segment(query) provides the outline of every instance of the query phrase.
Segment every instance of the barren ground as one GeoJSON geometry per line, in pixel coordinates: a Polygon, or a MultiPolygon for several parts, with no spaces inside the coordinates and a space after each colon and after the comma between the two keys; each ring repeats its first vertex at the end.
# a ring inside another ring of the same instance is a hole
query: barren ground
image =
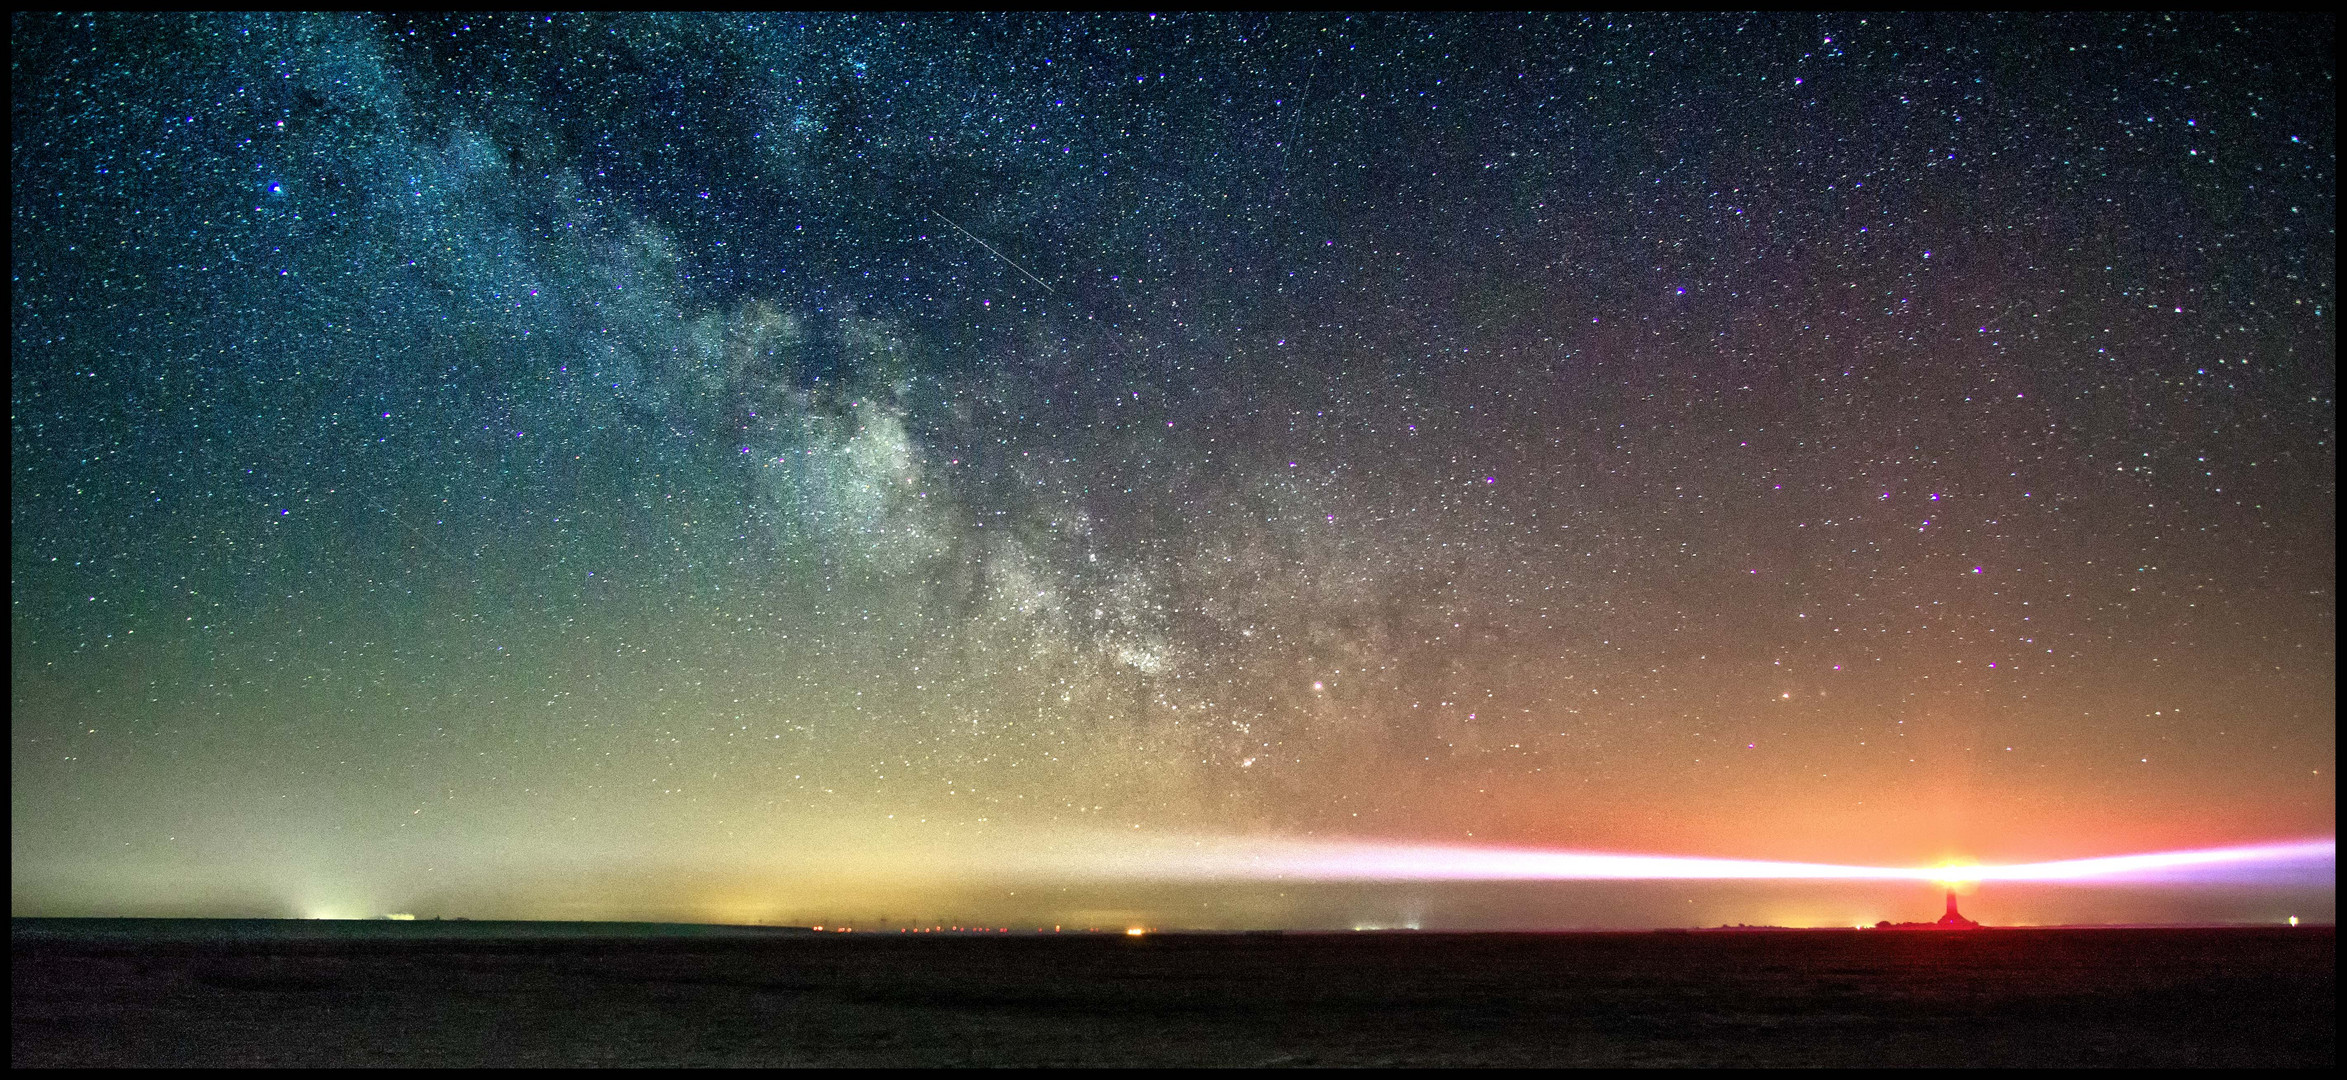
{"type": "Polygon", "coordinates": [[[74,933],[49,920],[17,920],[12,935],[12,1066],[661,1065],[1553,1065],[2326,1066],[2336,1058],[2334,928],[1562,934],[1347,934],[1004,937],[767,934],[507,937],[480,923],[462,940],[415,931],[338,939],[74,933]]]}

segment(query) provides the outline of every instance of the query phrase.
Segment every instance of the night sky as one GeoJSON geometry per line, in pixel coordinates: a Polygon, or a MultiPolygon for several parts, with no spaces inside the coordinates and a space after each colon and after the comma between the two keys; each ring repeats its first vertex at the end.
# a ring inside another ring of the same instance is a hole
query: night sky
{"type": "MultiPolygon", "coordinates": [[[[1260,837],[1518,846],[1895,865],[2072,857],[2331,836],[2335,828],[2335,24],[2327,17],[1530,17],[44,16],[12,17],[11,910],[23,914],[381,915],[1233,925],[1622,925],[1937,917],[1928,887],[1103,883],[1019,868],[1260,837]]],[[[1996,921],[2330,915],[2329,884],[2307,891],[1990,889],[1967,912],[1996,921]]]]}

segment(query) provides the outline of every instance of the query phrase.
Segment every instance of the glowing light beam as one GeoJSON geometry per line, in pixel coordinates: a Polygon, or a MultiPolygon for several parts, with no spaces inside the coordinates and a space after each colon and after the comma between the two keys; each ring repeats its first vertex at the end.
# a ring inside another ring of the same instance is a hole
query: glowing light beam
{"type": "Polygon", "coordinates": [[[1272,840],[1190,840],[1147,850],[1126,839],[1118,851],[1085,855],[1064,853],[1046,868],[1085,877],[1173,880],[1431,881],[1836,880],[1851,881],[2129,883],[2326,883],[2335,881],[2336,838],[2223,848],[2133,854],[2032,863],[1889,867],[1653,855],[1386,843],[1272,840]]]}

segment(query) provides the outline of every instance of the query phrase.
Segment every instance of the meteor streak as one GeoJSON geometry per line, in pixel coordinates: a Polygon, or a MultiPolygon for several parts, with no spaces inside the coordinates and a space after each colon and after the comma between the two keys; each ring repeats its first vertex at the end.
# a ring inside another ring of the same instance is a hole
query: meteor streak
{"type": "Polygon", "coordinates": [[[1157,849],[1135,849],[1128,837],[1122,850],[1104,856],[1060,856],[1050,868],[1082,877],[1176,880],[1405,881],[1860,880],[1942,882],[2030,881],[2083,884],[2149,882],[2266,883],[2335,881],[2336,839],[2125,855],[2020,864],[1911,867],[1869,866],[1651,855],[1365,842],[1199,839],[1157,849]]]}
{"type": "Polygon", "coordinates": [[[1051,286],[986,242],[941,213],[931,209],[929,212],[1016,270],[1050,294],[1056,295],[1056,291],[1051,286]]]}

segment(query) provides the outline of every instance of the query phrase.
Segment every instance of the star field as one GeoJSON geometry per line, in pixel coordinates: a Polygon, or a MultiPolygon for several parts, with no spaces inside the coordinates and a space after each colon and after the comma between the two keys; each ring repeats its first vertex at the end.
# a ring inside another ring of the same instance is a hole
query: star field
{"type": "MultiPolygon", "coordinates": [[[[1352,899],[1162,892],[1039,902],[967,865],[1038,839],[1287,834],[1840,861],[2057,857],[2322,834],[2335,829],[2335,129],[2330,23],[2278,17],[1056,17],[15,15],[12,39],[12,905],[21,913],[181,912],[857,918],[1089,912],[1248,925],[1323,922],[1352,899]]],[[[1587,892],[1555,919],[1636,922],[1649,894],[1587,892]]]]}

